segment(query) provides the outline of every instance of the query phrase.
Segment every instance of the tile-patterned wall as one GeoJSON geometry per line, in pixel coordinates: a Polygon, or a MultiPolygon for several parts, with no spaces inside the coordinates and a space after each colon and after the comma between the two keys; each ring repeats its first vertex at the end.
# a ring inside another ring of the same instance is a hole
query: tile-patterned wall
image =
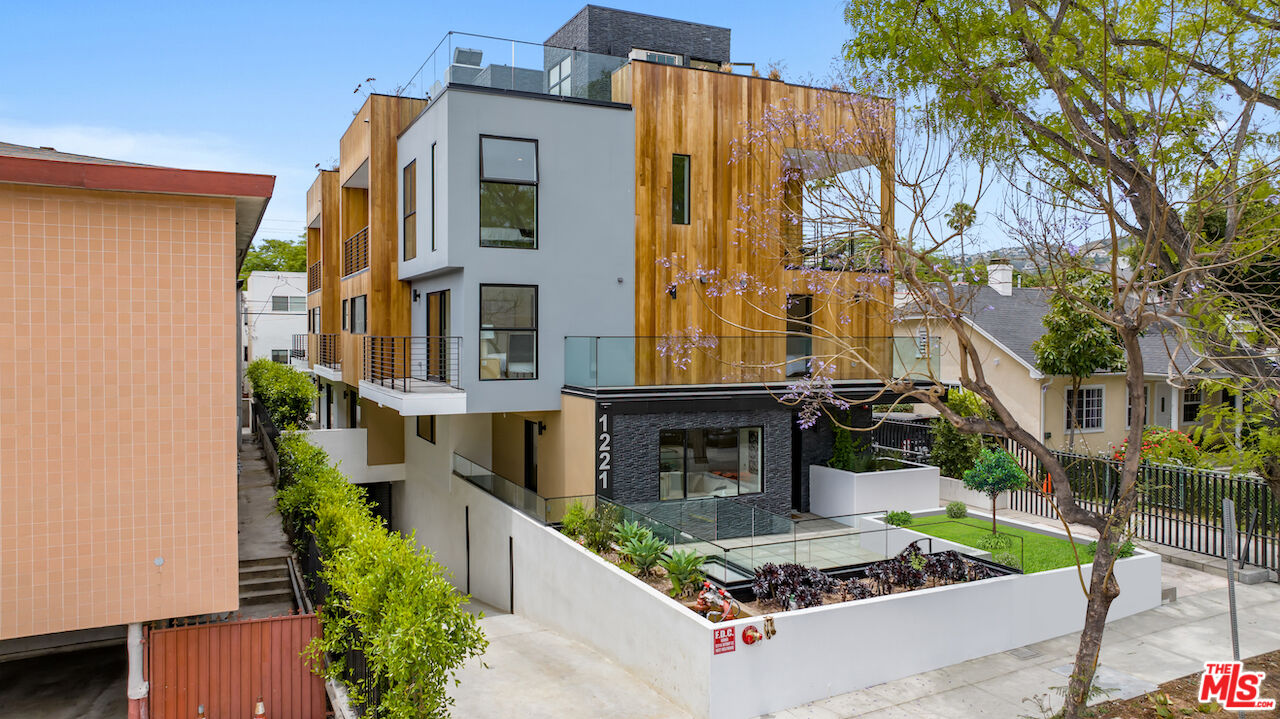
{"type": "Polygon", "coordinates": [[[0,639],[237,608],[235,392],[234,203],[228,199],[133,194],[0,184],[0,639]]]}

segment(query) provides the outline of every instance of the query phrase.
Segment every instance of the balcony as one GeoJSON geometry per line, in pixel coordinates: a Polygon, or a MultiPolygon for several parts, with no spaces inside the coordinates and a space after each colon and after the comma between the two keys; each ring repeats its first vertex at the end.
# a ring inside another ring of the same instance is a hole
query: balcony
{"type": "Polygon", "coordinates": [[[585,388],[611,388],[690,385],[736,385],[749,384],[780,385],[792,382],[818,367],[834,383],[878,382],[883,376],[910,377],[919,381],[935,381],[940,371],[937,341],[923,345],[913,337],[832,338],[778,334],[774,335],[674,337],[567,337],[565,341],[565,386],[585,388]]]}
{"type": "Polygon", "coordinates": [[[627,58],[465,33],[449,32],[440,42],[414,75],[398,93],[403,96],[436,98],[449,85],[478,87],[599,101],[614,101],[613,72],[629,62],[627,58]]]}
{"type": "Polygon", "coordinates": [[[368,225],[352,235],[343,242],[343,252],[342,256],[343,266],[342,274],[344,278],[361,270],[366,269],[369,265],[369,252],[368,225]]]}
{"type": "Polygon", "coordinates": [[[460,337],[367,336],[363,338],[362,354],[363,364],[360,385],[361,396],[397,411],[403,416],[461,414],[466,412],[466,393],[458,386],[461,342],[460,337]]]}
{"type": "Polygon", "coordinates": [[[308,346],[310,343],[310,334],[294,334],[292,338],[290,354],[290,364],[296,369],[308,372],[311,371],[310,363],[308,359],[308,346]]]}
{"type": "Polygon", "coordinates": [[[581,503],[588,508],[595,507],[595,495],[546,498],[520,484],[499,475],[480,464],[454,453],[452,457],[452,470],[453,474],[512,507],[546,524],[559,523],[570,506],[575,503],[581,503]]]}
{"type": "Polygon", "coordinates": [[[313,366],[313,371],[318,375],[332,381],[342,381],[341,368],[341,349],[340,334],[312,334],[309,348],[313,366]]]}
{"type": "Polygon", "coordinates": [[[309,266],[308,271],[308,293],[312,293],[321,289],[321,262],[317,261],[309,266]]]}

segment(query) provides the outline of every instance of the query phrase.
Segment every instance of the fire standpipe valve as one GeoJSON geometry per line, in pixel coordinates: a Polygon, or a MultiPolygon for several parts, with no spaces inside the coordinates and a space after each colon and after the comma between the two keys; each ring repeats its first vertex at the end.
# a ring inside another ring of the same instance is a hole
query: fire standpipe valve
{"type": "Polygon", "coordinates": [[[752,645],[765,639],[764,635],[754,626],[746,626],[742,632],[742,640],[745,645],[752,645]]]}

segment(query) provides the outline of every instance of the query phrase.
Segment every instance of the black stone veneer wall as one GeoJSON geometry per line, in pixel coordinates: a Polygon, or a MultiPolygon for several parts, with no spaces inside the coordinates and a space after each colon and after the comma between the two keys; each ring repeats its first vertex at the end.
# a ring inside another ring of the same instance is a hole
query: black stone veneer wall
{"type": "Polygon", "coordinates": [[[634,48],[685,55],[690,58],[721,63],[730,61],[730,29],[589,5],[547,39],[546,44],[556,47],[624,57],[634,48]]]}
{"type": "MultiPolygon", "coordinates": [[[[739,497],[738,501],[784,515],[791,509],[792,415],[788,408],[776,409],[639,414],[611,413],[614,448],[613,496],[619,504],[659,501],[659,432],[665,429],[684,429],[759,426],[763,427],[764,490],[762,494],[739,497]]],[[[727,536],[722,526],[721,536],[727,536]]]]}
{"type": "MultiPolygon", "coordinates": [[[[800,499],[799,510],[808,512],[810,508],[810,498],[809,469],[811,465],[822,465],[827,463],[832,455],[834,440],[834,431],[831,422],[824,418],[813,427],[801,432],[799,453],[800,453],[799,471],[801,479],[800,484],[800,499]]],[[[857,406],[848,410],[848,418],[854,427],[869,427],[872,423],[871,409],[861,406],[857,406]]],[[[862,437],[869,443],[871,439],[870,433],[855,435],[855,439],[862,437]]]]}

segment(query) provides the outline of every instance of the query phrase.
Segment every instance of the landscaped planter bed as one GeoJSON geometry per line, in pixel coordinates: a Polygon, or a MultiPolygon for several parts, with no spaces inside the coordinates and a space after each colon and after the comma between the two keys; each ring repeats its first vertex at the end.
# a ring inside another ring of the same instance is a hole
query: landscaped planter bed
{"type": "MultiPolygon", "coordinates": [[[[1015,541],[1010,550],[1014,555],[1020,555],[1022,572],[1030,573],[1074,566],[1078,563],[1087,563],[1093,561],[1084,544],[1077,543],[1073,553],[1071,541],[1021,528],[998,520],[999,532],[1023,539],[1021,547],[1015,541]]],[[[944,515],[918,517],[905,528],[973,547],[979,539],[991,534],[991,524],[989,519],[974,517],[951,519],[944,515]]]]}

